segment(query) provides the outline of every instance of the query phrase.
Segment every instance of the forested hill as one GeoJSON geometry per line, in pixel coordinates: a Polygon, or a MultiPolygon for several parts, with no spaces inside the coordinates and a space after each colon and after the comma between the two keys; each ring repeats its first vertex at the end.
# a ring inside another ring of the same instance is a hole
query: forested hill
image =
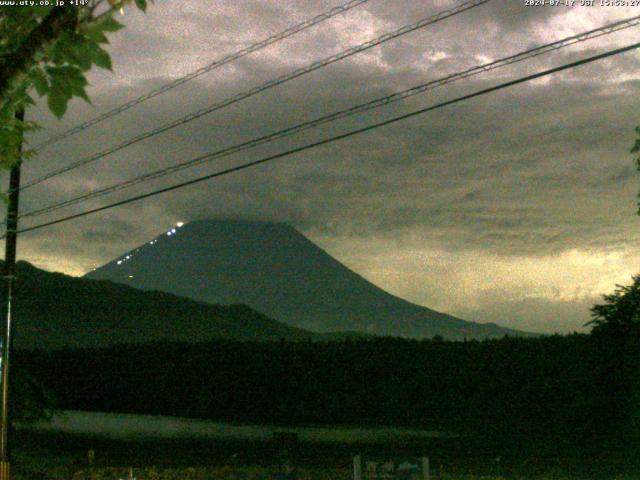
{"type": "Polygon", "coordinates": [[[63,351],[51,353],[23,352],[15,360],[50,388],[62,409],[197,417],[244,424],[291,425],[388,425],[471,434],[529,457],[576,455],[617,457],[625,445],[639,445],[640,425],[632,426],[640,388],[637,371],[640,344],[575,334],[531,339],[515,338],[469,342],[423,341],[389,338],[335,342],[245,342],[215,341],[196,345],[161,343],[96,350],[63,351]]]}
{"type": "Polygon", "coordinates": [[[282,339],[295,340],[321,337],[299,328],[292,327],[271,319],[244,305],[221,306],[208,304],[162,292],[147,292],[107,281],[89,280],[41,270],[26,262],[18,262],[17,271],[14,323],[14,347],[19,348],[40,349],[98,347],[127,343],[134,343],[165,340],[170,341],[200,342],[218,338],[265,341],[282,339]]]}

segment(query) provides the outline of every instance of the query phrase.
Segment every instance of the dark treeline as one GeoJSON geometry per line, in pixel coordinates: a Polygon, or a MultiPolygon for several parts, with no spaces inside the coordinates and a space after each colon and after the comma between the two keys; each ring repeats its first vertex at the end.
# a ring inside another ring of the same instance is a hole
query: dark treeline
{"type": "Polygon", "coordinates": [[[70,350],[54,352],[18,352],[15,363],[46,384],[62,409],[186,416],[233,422],[270,424],[395,425],[454,431],[504,443],[513,448],[530,448],[581,452],[585,454],[622,454],[631,439],[630,423],[634,410],[640,350],[637,341],[575,334],[527,339],[516,338],[461,342],[403,340],[390,338],[329,343],[293,342],[255,343],[220,341],[198,344],[155,343],[96,350],[70,350]]]}

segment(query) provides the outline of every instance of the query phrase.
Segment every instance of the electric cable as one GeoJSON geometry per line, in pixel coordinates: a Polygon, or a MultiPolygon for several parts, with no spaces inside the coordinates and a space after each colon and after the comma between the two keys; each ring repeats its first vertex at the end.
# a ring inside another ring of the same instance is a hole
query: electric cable
{"type": "MultiPolygon", "coordinates": [[[[530,81],[559,72],[587,64],[639,48],[640,42],[630,45],[539,72],[530,75],[506,82],[427,107],[420,109],[335,136],[249,162],[222,170],[190,180],[159,189],[78,213],[18,230],[18,233],[24,233],[69,221],[78,218],[124,205],[208,180],[246,169],[324,145],[385,126],[435,110],[516,85],[530,81]]],[[[206,154],[199,158],[206,158],[206,154]]],[[[5,234],[1,238],[5,238],[5,234]]]]}
{"type": "Polygon", "coordinates": [[[290,27],[263,40],[228,55],[198,69],[171,82],[161,86],[123,104],[59,134],[51,137],[38,144],[33,148],[37,150],[58,142],[125,111],[147,100],[153,98],[211,71],[296,34],[311,27],[319,24],[337,15],[348,11],[371,0],[351,0],[325,12],[290,27]]]}
{"type": "Polygon", "coordinates": [[[379,98],[274,132],[245,142],[221,149],[207,155],[205,159],[194,159],[164,168],[84,194],[21,214],[19,218],[39,216],[69,206],[102,196],[189,168],[287,137],[318,126],[400,101],[450,83],[536,57],[540,55],[624,29],[640,25],[640,15],[628,19],[616,22],[512,55],[409,88],[403,91],[379,98]]]}
{"type": "Polygon", "coordinates": [[[96,161],[141,141],[155,136],[253,96],[261,92],[279,85],[364,51],[401,36],[436,23],[487,3],[492,0],[470,0],[453,8],[438,13],[401,28],[340,52],[257,86],[199,110],[176,120],[127,140],[106,150],[60,168],[22,185],[19,190],[24,190],[33,186],[79,167],[96,161]]]}

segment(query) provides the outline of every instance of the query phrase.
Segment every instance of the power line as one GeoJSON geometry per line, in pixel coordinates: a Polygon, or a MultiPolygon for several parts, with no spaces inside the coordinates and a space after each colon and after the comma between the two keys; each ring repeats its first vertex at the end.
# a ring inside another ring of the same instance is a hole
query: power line
{"type": "MultiPolygon", "coordinates": [[[[639,48],[640,42],[580,60],[513,80],[469,94],[428,107],[424,108],[358,129],[276,154],[257,160],[232,167],[210,174],[177,184],[89,210],[19,230],[18,233],[24,233],[50,226],[130,203],[212,179],[262,164],[343,139],[388,125],[441,108],[526,82],[562,71],[594,62],[606,58],[639,48]]],[[[205,159],[206,155],[199,158],[205,159]]],[[[5,238],[4,234],[1,238],[5,238]]]]}
{"type": "Polygon", "coordinates": [[[288,28],[248,47],[237,51],[198,69],[171,82],[157,88],[98,116],[57,135],[51,137],[35,146],[34,149],[40,149],[58,142],[114,116],[119,114],[147,100],[153,98],[209,72],[294,35],[313,26],[317,25],[337,15],[348,11],[371,0],[351,0],[343,4],[288,28]]]}
{"type": "Polygon", "coordinates": [[[84,165],[91,163],[139,142],[155,136],[238,102],[264,91],[364,51],[401,36],[459,14],[487,3],[492,0],[469,0],[458,6],[441,12],[430,17],[424,18],[413,24],[404,26],[397,30],[382,35],[372,40],[363,43],[313,63],[260,85],[240,93],[157,128],[139,135],[101,152],[58,169],[30,182],[24,184],[20,189],[25,189],[84,165]]]}
{"type": "Polygon", "coordinates": [[[216,159],[224,157],[284,138],[321,125],[393,103],[459,80],[536,57],[543,54],[631,27],[640,25],[640,15],[628,19],[616,22],[512,55],[434,80],[419,85],[403,91],[379,98],[308,121],[289,127],[285,129],[207,154],[205,159],[198,158],[160,169],[126,181],[122,182],[69,199],[24,213],[19,217],[36,217],[69,206],[92,199],[142,183],[155,179],[216,159]]]}

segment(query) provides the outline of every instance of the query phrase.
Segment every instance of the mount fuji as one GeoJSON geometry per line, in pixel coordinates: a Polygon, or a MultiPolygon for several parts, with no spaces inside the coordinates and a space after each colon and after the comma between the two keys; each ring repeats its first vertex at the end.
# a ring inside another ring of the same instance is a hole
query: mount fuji
{"type": "Polygon", "coordinates": [[[430,338],[436,335],[453,340],[494,338],[506,335],[519,336],[529,334],[489,323],[483,324],[467,321],[414,304],[386,292],[343,265],[290,226],[278,223],[225,220],[199,220],[167,231],[87,274],[87,278],[113,281],[144,290],[158,290],[204,302],[220,304],[245,304],[275,319],[293,326],[319,332],[356,331],[377,335],[417,338],[430,338]]]}

